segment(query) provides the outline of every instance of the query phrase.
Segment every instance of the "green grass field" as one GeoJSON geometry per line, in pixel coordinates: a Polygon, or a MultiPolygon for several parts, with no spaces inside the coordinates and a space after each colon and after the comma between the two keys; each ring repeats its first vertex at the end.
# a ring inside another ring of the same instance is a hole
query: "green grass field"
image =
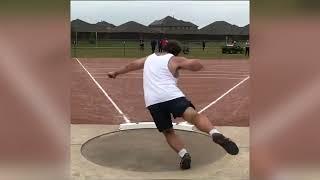
{"type": "MultiPolygon", "coordinates": [[[[101,41],[96,44],[91,44],[87,41],[79,42],[76,48],[73,46],[71,51],[72,57],[80,57],[95,58],[112,57],[116,57],[135,58],[144,57],[151,54],[151,48],[150,41],[145,41],[145,47],[143,51],[140,50],[139,43],[138,41],[126,41],[125,44],[121,41],[116,41],[101,41]]],[[[206,42],[206,48],[203,52],[201,42],[194,42],[190,41],[188,42],[181,42],[181,46],[189,46],[190,50],[189,54],[185,54],[181,53],[181,55],[189,58],[210,59],[239,59],[248,58],[243,54],[222,54],[221,47],[225,45],[225,42],[219,41],[221,42],[206,42]]],[[[240,43],[243,44],[243,42],[240,43]]]]}

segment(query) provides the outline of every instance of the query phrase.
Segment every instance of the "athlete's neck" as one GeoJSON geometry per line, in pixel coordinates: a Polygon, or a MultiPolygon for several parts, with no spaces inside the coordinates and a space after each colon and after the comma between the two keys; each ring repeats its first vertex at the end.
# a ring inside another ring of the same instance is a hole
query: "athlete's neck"
{"type": "Polygon", "coordinates": [[[166,52],[156,52],[155,54],[158,56],[169,54],[166,52]]]}

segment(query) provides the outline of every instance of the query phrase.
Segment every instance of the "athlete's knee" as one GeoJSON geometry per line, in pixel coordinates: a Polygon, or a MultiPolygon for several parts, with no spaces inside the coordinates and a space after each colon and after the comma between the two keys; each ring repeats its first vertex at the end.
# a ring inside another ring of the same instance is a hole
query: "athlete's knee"
{"type": "Polygon", "coordinates": [[[193,124],[195,124],[198,119],[199,113],[192,108],[188,108],[184,114],[184,119],[190,123],[193,124]]]}
{"type": "Polygon", "coordinates": [[[199,114],[196,112],[192,114],[190,118],[190,123],[192,124],[196,124],[197,120],[198,121],[200,114],[199,114]]]}

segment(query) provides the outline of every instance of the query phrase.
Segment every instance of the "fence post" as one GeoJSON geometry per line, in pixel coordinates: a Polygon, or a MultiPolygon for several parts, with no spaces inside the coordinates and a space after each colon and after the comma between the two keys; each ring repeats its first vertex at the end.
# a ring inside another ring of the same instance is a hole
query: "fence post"
{"type": "Polygon", "coordinates": [[[96,48],[98,45],[98,32],[96,32],[96,39],[95,44],[96,42],[96,48]]]}
{"type": "Polygon", "coordinates": [[[76,52],[76,41],[73,42],[74,48],[74,57],[77,57],[76,52]]]}
{"type": "Polygon", "coordinates": [[[76,30],[76,37],[75,40],[76,38],[75,42],[77,42],[74,44],[78,44],[78,34],[76,30]]]}
{"type": "Polygon", "coordinates": [[[124,40],[123,43],[123,48],[124,46],[123,51],[125,57],[125,51],[126,45],[124,44],[126,44],[124,40]]]}

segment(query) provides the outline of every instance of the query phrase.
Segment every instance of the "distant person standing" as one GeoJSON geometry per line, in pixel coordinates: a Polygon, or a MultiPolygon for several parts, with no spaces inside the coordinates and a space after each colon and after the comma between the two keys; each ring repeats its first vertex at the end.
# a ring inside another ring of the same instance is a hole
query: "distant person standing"
{"type": "Polygon", "coordinates": [[[156,52],[155,51],[156,46],[157,42],[156,40],[152,40],[151,43],[152,53],[156,52]]]}
{"type": "Polygon", "coordinates": [[[249,40],[247,40],[245,46],[245,55],[248,56],[249,56],[249,52],[250,46],[249,40]]]}
{"type": "Polygon", "coordinates": [[[162,52],[162,40],[160,38],[158,41],[158,48],[159,52],[162,52]]]}
{"type": "Polygon", "coordinates": [[[140,41],[140,50],[143,51],[144,49],[144,40],[142,38],[140,41]]]}
{"type": "Polygon", "coordinates": [[[205,40],[203,40],[202,43],[202,48],[204,52],[206,45],[206,44],[205,40]]]}

